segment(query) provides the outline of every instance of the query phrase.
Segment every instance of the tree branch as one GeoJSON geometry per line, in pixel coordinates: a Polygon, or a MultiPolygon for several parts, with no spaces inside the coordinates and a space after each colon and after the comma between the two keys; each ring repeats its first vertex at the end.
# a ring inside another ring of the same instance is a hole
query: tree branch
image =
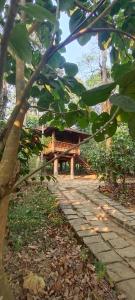
{"type": "Polygon", "coordinates": [[[61,115],[65,115],[69,113],[70,112],[74,112],[87,111],[85,110],[79,109],[75,110],[67,111],[60,112],[54,111],[50,109],[45,109],[44,107],[38,106],[32,106],[32,105],[28,108],[38,109],[36,110],[41,109],[45,111],[43,112],[49,112],[53,114],[59,115],[63,116],[61,115]]]}
{"type": "Polygon", "coordinates": [[[114,32],[125,36],[135,41],[135,36],[134,36],[131,34],[127,32],[123,31],[119,29],[113,28],[109,28],[103,27],[105,28],[86,28],[81,30],[77,33],[72,36],[70,42],[68,43],[70,43],[75,40],[87,33],[91,33],[96,32],[94,33],[103,32],[114,32]]]}
{"type": "Polygon", "coordinates": [[[112,116],[109,121],[108,121],[99,129],[92,135],[87,138],[81,142],[77,144],[65,151],[55,157],[38,168],[28,174],[19,180],[13,187],[12,191],[14,191],[21,183],[29,178],[42,169],[51,163],[55,161],[54,160],[58,159],[64,155],[69,153],[72,150],[88,142],[95,137],[95,136],[103,131],[115,118],[119,110],[119,108],[117,108],[112,116]]]}
{"type": "Polygon", "coordinates": [[[0,97],[2,93],[3,79],[4,68],[6,57],[7,49],[10,36],[11,32],[13,28],[15,18],[17,11],[18,4],[18,0],[11,0],[11,2],[7,19],[4,29],[4,32],[1,40],[0,55],[0,97]]]}

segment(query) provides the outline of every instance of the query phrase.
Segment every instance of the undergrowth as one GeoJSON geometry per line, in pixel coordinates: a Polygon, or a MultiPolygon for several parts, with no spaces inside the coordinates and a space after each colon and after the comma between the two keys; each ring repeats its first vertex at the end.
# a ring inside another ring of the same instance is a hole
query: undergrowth
{"type": "Polygon", "coordinates": [[[15,250],[20,250],[21,248],[37,238],[37,230],[39,235],[40,229],[51,226],[52,227],[60,226],[64,221],[58,209],[58,204],[54,196],[50,194],[48,190],[42,185],[38,185],[33,187],[33,186],[22,192],[17,195],[15,199],[13,194],[10,204],[8,220],[9,232],[9,238],[11,243],[15,250]]]}

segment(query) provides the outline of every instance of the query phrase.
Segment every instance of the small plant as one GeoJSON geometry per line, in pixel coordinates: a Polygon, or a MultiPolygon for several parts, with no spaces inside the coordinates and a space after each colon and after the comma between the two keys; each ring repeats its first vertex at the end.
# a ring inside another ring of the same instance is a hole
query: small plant
{"type": "Polygon", "coordinates": [[[101,280],[105,277],[106,271],[106,267],[104,263],[100,261],[95,261],[94,266],[95,264],[95,269],[98,279],[101,280]]]}
{"type": "Polygon", "coordinates": [[[84,262],[86,262],[88,259],[89,253],[88,255],[89,250],[85,247],[84,246],[81,250],[80,255],[81,260],[84,262]]]}

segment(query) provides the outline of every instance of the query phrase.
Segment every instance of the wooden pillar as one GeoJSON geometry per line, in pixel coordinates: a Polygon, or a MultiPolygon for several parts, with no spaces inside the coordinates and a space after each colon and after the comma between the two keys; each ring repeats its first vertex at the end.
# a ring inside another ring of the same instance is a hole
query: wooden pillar
{"type": "MultiPolygon", "coordinates": [[[[57,157],[54,161],[54,176],[57,176],[58,174],[58,159],[57,157]]],[[[57,156],[56,154],[55,157],[57,156]]]]}
{"type": "Polygon", "coordinates": [[[70,175],[71,179],[74,179],[74,156],[71,157],[70,166],[70,175]]]}

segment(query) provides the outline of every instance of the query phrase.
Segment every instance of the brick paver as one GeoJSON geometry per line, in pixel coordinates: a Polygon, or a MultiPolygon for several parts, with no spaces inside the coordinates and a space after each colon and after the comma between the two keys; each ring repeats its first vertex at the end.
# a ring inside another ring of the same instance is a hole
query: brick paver
{"type": "Polygon", "coordinates": [[[78,236],[82,239],[82,241],[89,249],[92,255],[98,260],[102,261],[106,266],[107,273],[111,283],[113,283],[117,290],[125,295],[125,299],[130,300],[135,300],[135,212],[125,208],[117,202],[110,199],[106,196],[99,193],[97,189],[98,181],[90,180],[80,180],[60,180],[54,185],[50,185],[50,189],[56,195],[59,200],[61,208],[66,217],[78,236]]]}

